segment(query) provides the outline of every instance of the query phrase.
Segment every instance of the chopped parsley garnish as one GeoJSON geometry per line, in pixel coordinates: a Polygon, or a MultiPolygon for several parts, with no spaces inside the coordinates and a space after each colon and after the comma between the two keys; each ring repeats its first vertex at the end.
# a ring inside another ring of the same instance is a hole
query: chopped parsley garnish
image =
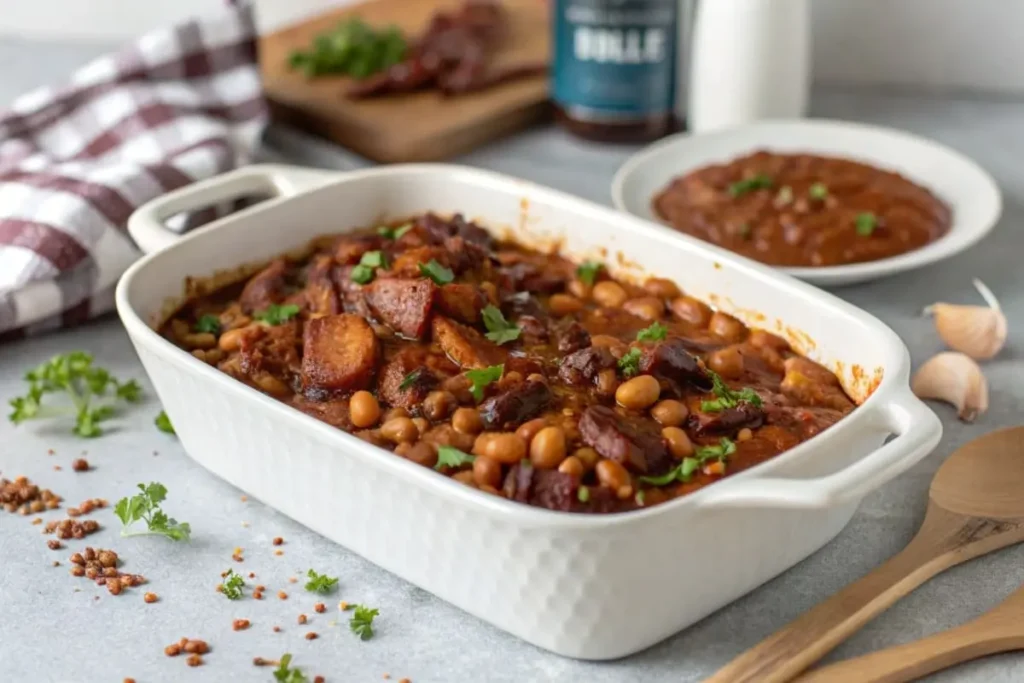
{"type": "Polygon", "coordinates": [[[434,469],[439,470],[445,467],[458,468],[464,465],[471,464],[475,461],[476,457],[451,446],[440,446],[438,449],[438,459],[434,469]]]}
{"type": "Polygon", "coordinates": [[[731,389],[717,373],[707,370],[713,382],[713,391],[717,398],[709,401],[702,401],[701,410],[705,412],[718,412],[730,408],[734,408],[741,402],[746,402],[755,407],[761,407],[763,402],[759,395],[752,388],[746,387],[738,391],[731,389]]]}
{"type": "Polygon", "coordinates": [[[235,573],[230,568],[223,577],[222,588],[222,593],[230,600],[239,600],[243,595],[242,588],[246,585],[241,575],[235,573]]]}
{"type": "Polygon", "coordinates": [[[211,314],[207,314],[200,317],[195,326],[197,332],[204,333],[219,334],[221,326],[219,318],[216,316],[211,314]]]}
{"type": "Polygon", "coordinates": [[[363,640],[368,640],[373,637],[374,633],[372,626],[373,620],[379,613],[379,609],[371,609],[361,605],[354,605],[354,613],[349,622],[350,630],[357,635],[363,640]]]}
{"type": "Polygon", "coordinates": [[[279,683],[308,683],[306,676],[297,668],[291,668],[290,663],[292,658],[292,654],[284,654],[280,659],[278,668],[274,672],[275,680],[279,683]]]}
{"type": "Polygon", "coordinates": [[[121,534],[124,537],[139,535],[162,535],[174,541],[189,540],[190,534],[190,524],[180,523],[166,515],[159,506],[166,499],[167,491],[166,487],[154,481],[147,486],[140,483],[137,487],[142,492],[131,497],[122,498],[115,506],[114,513],[123,523],[121,534]],[[129,527],[140,520],[145,521],[148,531],[129,531],[129,527]]]}
{"type": "Polygon", "coordinates": [[[422,369],[416,369],[405,376],[399,386],[399,390],[403,391],[408,389],[415,383],[422,373],[422,369]]]}
{"type": "Polygon", "coordinates": [[[27,420],[75,414],[76,418],[72,433],[82,437],[90,438],[103,434],[99,423],[115,415],[114,403],[119,399],[128,402],[137,402],[141,396],[141,388],[133,379],[123,383],[114,378],[106,369],[93,366],[93,357],[82,350],[56,356],[25,374],[25,379],[29,384],[29,390],[25,396],[13,398],[9,402],[13,409],[9,416],[10,421],[17,425],[27,420]],[[65,408],[42,405],[44,394],[65,393],[70,400],[72,406],[65,408]],[[109,402],[97,406],[94,399],[111,398],[109,402]]]}
{"type": "Polygon", "coordinates": [[[641,353],[640,349],[633,347],[618,360],[618,368],[623,376],[628,378],[636,375],[639,371],[639,362],[641,357],[641,353]]]}
{"type": "Polygon", "coordinates": [[[857,235],[866,237],[871,235],[877,226],[878,222],[876,215],[870,212],[865,212],[857,214],[855,221],[857,235]]]}
{"type": "Polygon", "coordinates": [[[398,240],[405,234],[410,231],[413,227],[412,223],[408,223],[397,227],[392,227],[384,226],[377,229],[378,234],[386,239],[398,240]]]}
{"type": "Polygon", "coordinates": [[[475,369],[467,371],[464,374],[472,383],[470,390],[474,398],[477,402],[481,401],[483,397],[483,391],[485,387],[501,378],[504,371],[504,364],[500,364],[481,369],[475,369]]]}
{"type": "Polygon", "coordinates": [[[429,278],[439,285],[451,283],[454,279],[454,275],[452,270],[438,263],[435,259],[431,259],[427,264],[417,264],[422,275],[429,278]]]}
{"type": "Polygon", "coordinates": [[[484,324],[488,331],[485,335],[488,339],[500,345],[518,339],[521,333],[521,329],[516,325],[511,323],[506,320],[500,309],[489,303],[482,311],[482,316],[484,324]]]}
{"type": "Polygon", "coordinates": [[[323,594],[327,594],[331,592],[340,580],[336,577],[330,577],[325,574],[319,574],[312,569],[308,569],[307,575],[309,579],[304,586],[307,591],[323,594]]]}
{"type": "Polygon", "coordinates": [[[643,506],[645,502],[646,492],[642,490],[635,493],[635,503],[639,506],[643,506]]]}
{"type": "Polygon", "coordinates": [[[170,420],[165,411],[161,411],[154,420],[156,427],[161,431],[170,434],[175,434],[174,428],[170,420]]]}
{"type": "Polygon", "coordinates": [[[738,197],[754,190],[771,188],[773,183],[772,178],[765,174],[757,174],[757,175],[730,184],[728,188],[729,194],[734,197],[738,197]]]}
{"type": "Polygon", "coordinates": [[[658,341],[663,340],[666,336],[668,328],[658,322],[654,322],[650,326],[639,331],[636,336],[636,340],[641,342],[648,341],[658,341]]]}
{"type": "Polygon", "coordinates": [[[578,279],[588,286],[592,286],[595,282],[598,274],[604,265],[598,262],[586,261],[578,265],[576,272],[578,279]]]}
{"type": "Polygon", "coordinates": [[[639,481],[656,486],[664,486],[676,481],[685,483],[689,481],[694,473],[702,467],[707,461],[716,460],[724,464],[724,460],[736,451],[736,446],[734,442],[726,437],[722,437],[718,445],[697,447],[694,452],[694,457],[686,457],[674,468],[663,475],[655,477],[638,477],[639,481]]]}
{"type": "Polygon", "coordinates": [[[294,317],[299,313],[300,309],[299,305],[291,304],[283,305],[271,304],[267,309],[255,313],[253,317],[258,320],[276,326],[288,321],[294,317]]]}
{"type": "Polygon", "coordinates": [[[778,192],[775,199],[775,203],[780,206],[784,206],[790,204],[793,200],[793,191],[791,187],[787,185],[782,187],[778,192]]]}
{"type": "Polygon", "coordinates": [[[588,487],[582,485],[578,487],[577,494],[577,498],[579,502],[583,503],[587,503],[590,499],[590,491],[588,487]]]}
{"type": "Polygon", "coordinates": [[[388,268],[386,257],[382,251],[377,250],[375,251],[369,251],[363,254],[358,265],[353,268],[350,275],[351,280],[359,284],[367,284],[373,280],[376,268],[388,268]]]}
{"type": "Polygon", "coordinates": [[[817,200],[824,200],[828,195],[828,188],[824,183],[816,182],[810,186],[808,193],[811,198],[817,200]]]}

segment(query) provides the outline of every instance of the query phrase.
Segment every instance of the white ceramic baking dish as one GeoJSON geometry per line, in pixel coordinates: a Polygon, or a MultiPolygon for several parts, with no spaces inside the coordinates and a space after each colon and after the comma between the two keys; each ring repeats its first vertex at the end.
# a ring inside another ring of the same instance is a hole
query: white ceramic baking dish
{"type": "Polygon", "coordinates": [[[894,333],[873,317],[828,294],[755,263],[648,222],[531,183],[475,169],[440,165],[405,165],[339,174],[272,166],[253,166],[187,187],[145,205],[130,219],[130,233],[149,254],[126,272],[117,289],[117,309],[186,451],[210,471],[310,528],[476,616],[538,646],[566,656],[595,660],[618,658],[654,644],[749,591],[821,548],[845,526],[862,496],[911,466],[935,446],[942,430],[938,418],[908,390],[909,353],[894,333]],[[529,242],[561,241],[566,254],[601,258],[625,276],[642,266],[647,272],[674,278],[687,292],[706,297],[752,323],[790,335],[810,355],[839,371],[850,392],[864,404],[835,427],[777,458],[685,497],[647,510],[603,516],[578,515],[533,508],[485,494],[377,448],[250,389],[162,339],[150,326],[168,298],[181,293],[183,278],[269,258],[326,231],[341,231],[428,210],[463,213],[496,230],[511,229],[529,242]],[[162,228],[165,217],[242,194],[277,194],[275,198],[181,237],[162,228]]]}

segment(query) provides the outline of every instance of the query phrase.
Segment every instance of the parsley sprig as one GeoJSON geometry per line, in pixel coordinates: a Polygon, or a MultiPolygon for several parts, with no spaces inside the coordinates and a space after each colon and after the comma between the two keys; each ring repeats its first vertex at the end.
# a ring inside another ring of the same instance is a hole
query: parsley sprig
{"type": "Polygon", "coordinates": [[[319,574],[312,569],[308,569],[307,575],[309,579],[304,586],[307,591],[323,594],[329,594],[335,587],[339,581],[338,577],[330,577],[325,574],[319,574]]]}
{"type": "Polygon", "coordinates": [[[459,468],[464,465],[471,464],[475,461],[476,457],[451,446],[438,446],[438,460],[434,467],[435,470],[440,470],[444,467],[459,468]]]}
{"type": "Polygon", "coordinates": [[[587,261],[582,263],[577,267],[576,274],[577,278],[585,284],[591,287],[595,282],[597,277],[604,264],[597,262],[587,261]]]}
{"type": "Polygon", "coordinates": [[[450,283],[454,280],[454,274],[452,270],[442,265],[433,258],[427,264],[419,263],[418,266],[419,270],[422,275],[431,279],[438,285],[442,285],[450,283]]]}
{"type": "Polygon", "coordinates": [[[649,326],[639,331],[636,336],[636,340],[641,342],[650,341],[659,341],[665,339],[668,329],[666,326],[658,322],[654,322],[649,326]]]}
{"type": "Polygon", "coordinates": [[[245,585],[244,578],[230,569],[222,576],[223,580],[221,586],[223,595],[231,600],[237,600],[244,596],[242,590],[245,585]]]}
{"type": "Polygon", "coordinates": [[[377,229],[378,234],[386,239],[398,240],[413,228],[411,222],[397,227],[382,226],[377,229]]]}
{"type": "Polygon", "coordinates": [[[219,334],[221,327],[220,321],[217,316],[210,314],[206,314],[199,318],[195,325],[195,329],[197,332],[204,333],[219,334]]]}
{"type": "Polygon", "coordinates": [[[731,408],[735,408],[740,402],[745,402],[755,407],[761,407],[763,403],[761,398],[751,387],[746,387],[738,391],[731,389],[717,373],[707,370],[713,382],[713,392],[718,398],[708,401],[702,401],[700,409],[704,412],[719,412],[731,408]]]}
{"type": "Polygon", "coordinates": [[[521,331],[520,327],[507,321],[499,308],[489,303],[482,311],[482,316],[485,327],[488,331],[485,335],[488,339],[500,345],[513,341],[519,338],[521,331]]]}
{"type": "Polygon", "coordinates": [[[290,664],[292,658],[291,654],[286,653],[280,658],[278,667],[274,672],[275,680],[279,683],[308,683],[307,677],[297,668],[291,668],[290,664]]]}
{"type": "Polygon", "coordinates": [[[618,368],[624,377],[629,378],[635,375],[639,372],[639,364],[642,353],[639,348],[633,347],[618,360],[618,368]]]}
{"type": "Polygon", "coordinates": [[[738,197],[752,191],[771,188],[773,184],[772,178],[766,174],[762,173],[730,184],[728,188],[729,194],[733,197],[738,197]]]}
{"type": "Polygon", "coordinates": [[[379,609],[371,609],[361,605],[354,605],[354,613],[349,622],[350,630],[357,635],[363,640],[368,640],[373,637],[374,633],[372,626],[373,620],[379,613],[379,609]]]}
{"type": "Polygon", "coordinates": [[[300,306],[293,304],[280,305],[276,304],[271,304],[267,309],[254,313],[253,317],[257,320],[262,321],[275,326],[286,322],[296,316],[300,311],[300,306]]]}
{"type": "Polygon", "coordinates": [[[861,236],[868,237],[872,235],[878,224],[878,218],[874,213],[868,212],[858,213],[855,219],[856,233],[861,236]]]}
{"type": "Polygon", "coordinates": [[[154,421],[157,428],[161,431],[170,434],[174,434],[176,433],[170,420],[165,411],[161,411],[156,417],[154,421]]]}
{"type": "Polygon", "coordinates": [[[72,432],[79,436],[88,438],[100,436],[103,432],[99,424],[115,415],[114,403],[119,400],[136,403],[141,397],[141,388],[133,379],[122,383],[111,375],[108,370],[93,366],[93,356],[80,350],[56,356],[27,373],[24,378],[29,384],[29,390],[25,396],[13,398],[9,402],[13,409],[8,418],[16,425],[30,419],[38,419],[74,414],[75,422],[72,432]],[[63,393],[69,397],[72,405],[69,409],[43,405],[44,395],[63,393]],[[97,405],[103,399],[113,399],[97,405]]]}
{"type": "Polygon", "coordinates": [[[404,391],[410,388],[419,378],[422,373],[422,369],[416,369],[406,375],[399,385],[399,390],[404,391]]]}
{"type": "Polygon", "coordinates": [[[483,390],[490,384],[500,379],[504,372],[504,364],[500,364],[481,369],[467,370],[464,374],[471,382],[470,392],[478,403],[483,399],[483,390]]]}
{"type": "Polygon", "coordinates": [[[180,523],[166,515],[159,506],[166,499],[167,491],[166,487],[154,481],[148,485],[138,484],[138,489],[142,492],[131,497],[122,498],[115,506],[114,513],[122,522],[124,526],[120,534],[124,537],[139,535],[162,535],[175,541],[190,539],[190,525],[184,522],[180,523]],[[140,520],[146,523],[148,531],[130,531],[129,527],[140,520]]]}
{"type": "Polygon", "coordinates": [[[351,280],[359,284],[367,284],[373,280],[376,272],[376,268],[388,268],[386,257],[382,251],[368,251],[362,255],[359,264],[352,269],[350,276],[351,280]]]}
{"type": "Polygon", "coordinates": [[[639,481],[656,486],[663,486],[676,481],[685,483],[690,481],[692,475],[707,463],[716,460],[724,464],[726,459],[736,451],[736,445],[730,438],[722,437],[719,444],[695,448],[693,457],[686,457],[674,468],[663,475],[655,477],[638,477],[639,481]]]}

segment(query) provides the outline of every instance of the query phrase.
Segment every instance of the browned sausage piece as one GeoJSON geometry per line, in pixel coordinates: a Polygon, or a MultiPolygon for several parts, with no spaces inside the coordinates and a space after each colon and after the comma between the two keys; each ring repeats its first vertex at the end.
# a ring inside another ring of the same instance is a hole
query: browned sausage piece
{"type": "Polygon", "coordinates": [[[336,314],[340,312],[339,301],[332,277],[334,262],[330,256],[320,256],[315,258],[309,269],[307,279],[307,285],[304,291],[304,296],[309,313],[314,317],[336,314]]]}
{"type": "Polygon", "coordinates": [[[242,309],[247,313],[260,311],[283,300],[286,295],[286,284],[285,277],[288,265],[284,259],[277,259],[250,279],[244,287],[239,300],[242,309]]]}
{"type": "Polygon", "coordinates": [[[378,385],[378,397],[388,404],[412,410],[421,404],[429,392],[435,388],[438,383],[437,376],[427,368],[427,354],[425,349],[411,346],[402,349],[384,366],[381,372],[378,385]]]}
{"type": "Polygon", "coordinates": [[[302,364],[302,382],[305,393],[314,395],[326,392],[350,392],[370,386],[379,352],[378,342],[373,330],[365,320],[353,314],[342,314],[310,320],[306,326],[304,338],[304,354],[302,364]]]}
{"type": "Polygon", "coordinates": [[[475,330],[471,329],[444,317],[436,316],[433,321],[433,339],[453,362],[461,368],[483,368],[504,363],[507,356],[506,351],[488,340],[475,330]]]}
{"type": "Polygon", "coordinates": [[[430,279],[390,279],[378,278],[364,288],[365,299],[372,313],[380,320],[405,337],[412,339],[420,339],[426,333],[437,286],[430,279]]]}
{"type": "Polygon", "coordinates": [[[474,284],[452,283],[441,286],[438,291],[437,300],[437,305],[440,312],[449,317],[464,323],[473,324],[480,320],[481,311],[488,303],[486,296],[474,284]]]}
{"type": "Polygon", "coordinates": [[[591,406],[585,410],[579,422],[579,429],[583,442],[592,447],[602,456],[615,461],[634,472],[656,475],[667,471],[672,465],[671,457],[660,431],[660,426],[648,419],[619,413],[605,406],[591,406]]]}

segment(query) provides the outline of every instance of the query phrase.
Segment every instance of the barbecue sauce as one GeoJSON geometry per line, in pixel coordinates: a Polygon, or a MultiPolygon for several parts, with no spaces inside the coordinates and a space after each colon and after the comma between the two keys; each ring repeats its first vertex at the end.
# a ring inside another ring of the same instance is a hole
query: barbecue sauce
{"type": "Polygon", "coordinates": [[[612,142],[644,142],[663,136],[675,128],[674,105],[676,77],[676,42],[679,8],[679,0],[556,0],[552,3],[554,39],[553,97],[558,121],[571,133],[587,139],[612,142]]]}

